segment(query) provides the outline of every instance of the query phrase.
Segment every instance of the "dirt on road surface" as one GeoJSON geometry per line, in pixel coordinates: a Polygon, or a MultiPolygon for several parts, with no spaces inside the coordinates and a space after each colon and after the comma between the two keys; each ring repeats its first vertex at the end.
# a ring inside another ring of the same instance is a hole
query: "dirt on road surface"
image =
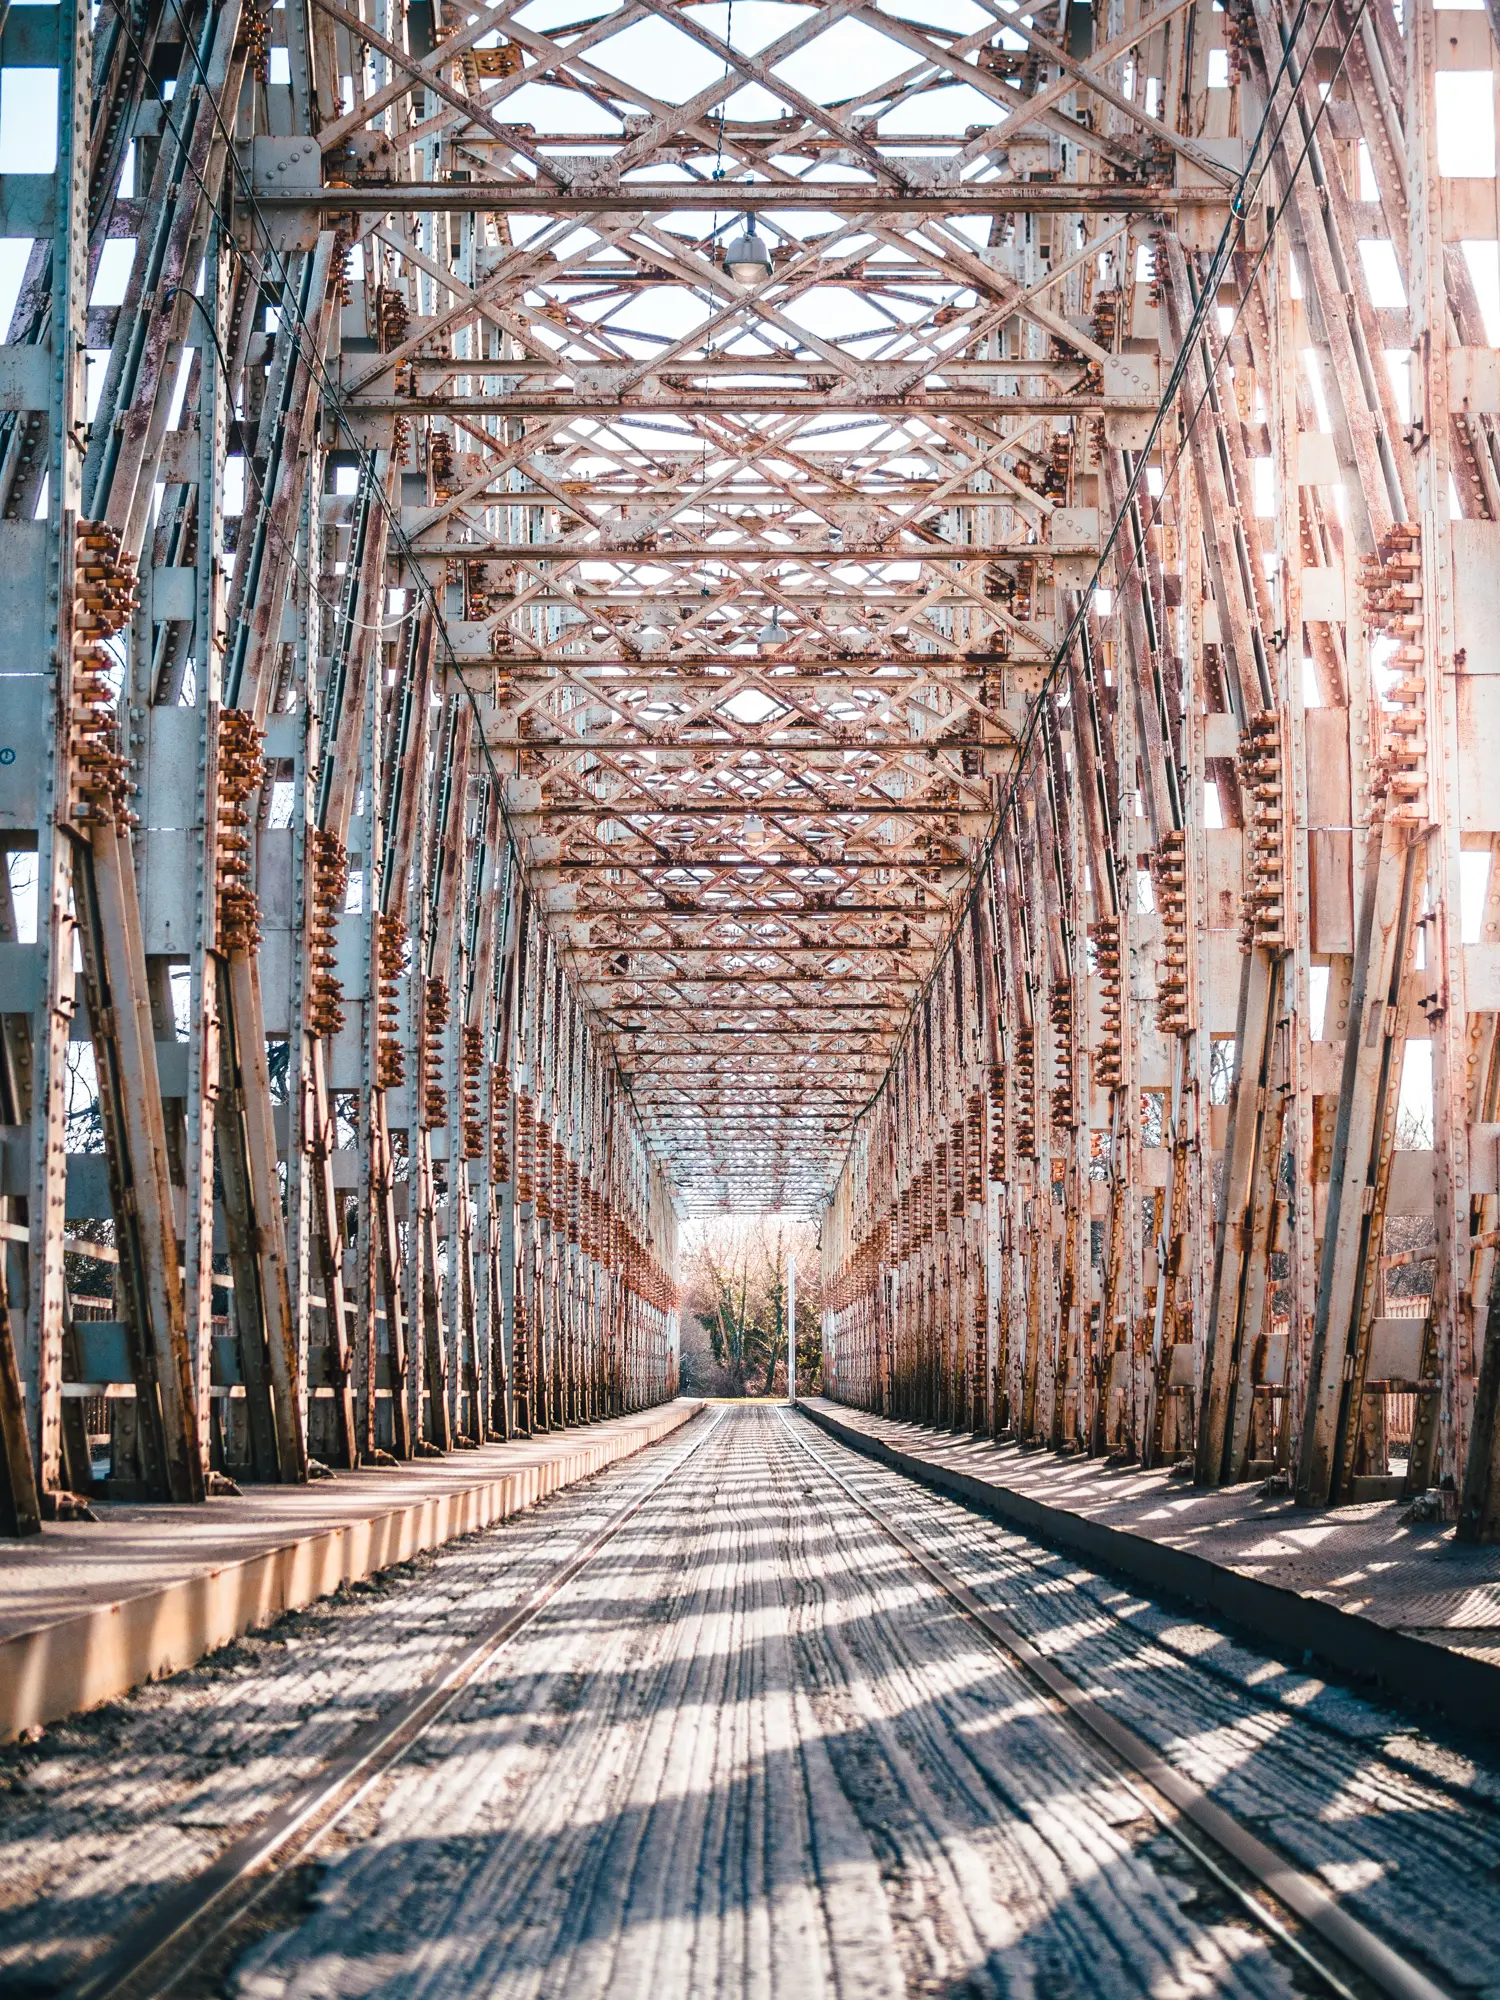
{"type": "Polygon", "coordinates": [[[664,1444],[524,1517],[306,1612],[124,1703],[60,1727],[0,1760],[0,1988],[7,1996],[59,1994],[125,1926],[295,1791],[355,1728],[421,1684],[444,1658],[579,1550],[634,1496],[646,1503],[473,1679],[353,1813],[176,1986],[251,2000],[476,2000],[481,1996],[858,1996],[1265,1996],[1330,1990],[1149,1814],[1139,1789],[824,1470],[829,1468],[947,1565],[1168,1759],[1447,1991],[1500,2000],[1500,1772],[1476,1753],[1168,1609],[856,1456],[792,1415],[764,1409],[711,1412],[664,1444]]]}

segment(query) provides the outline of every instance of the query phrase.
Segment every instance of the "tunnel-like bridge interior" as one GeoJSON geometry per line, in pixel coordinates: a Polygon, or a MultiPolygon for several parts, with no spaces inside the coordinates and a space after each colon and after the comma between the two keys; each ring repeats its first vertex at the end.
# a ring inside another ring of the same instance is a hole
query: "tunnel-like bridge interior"
{"type": "MultiPolygon", "coordinates": [[[[1493,1883],[1486,1752],[1392,1749],[1404,1723],[1258,1674],[1242,1638],[1481,1728],[1500,1650],[1500,885],[1500,233],[1495,0],[596,0],[0,0],[0,1737],[23,1737],[106,1700],[122,1734],[57,1777],[84,1844],[123,1839],[138,1877],[196,1896],[155,1819],[102,1802],[154,1711],[128,1689],[289,1615],[320,1659],[374,1644],[348,1593],[392,1591],[390,1707],[348,1681],[388,1801],[407,1738],[449,1774],[408,1799],[411,1884],[441,1876],[452,1771],[481,1767],[453,1892],[401,1930],[361,1901],[367,1797],[306,1776],[303,1742],[270,1723],[256,1814],[349,1814],[348,1870],[323,1915],[234,1974],[247,1998],[440,1983],[505,1870],[506,1992],[1302,1992],[1304,1934],[1364,1991],[1480,1990],[1462,1935],[1432,1922],[1448,1842],[1493,1883]],[[1190,1820],[1213,1849],[1228,1930],[1181,1916],[1152,1847],[1190,1820]],[[1200,1675],[1164,1610],[1123,1610],[1103,1571],[1240,1623],[1200,1675]],[[1115,1670],[1174,1690],[1160,1715],[1083,1712],[1115,1670]],[[1346,1843],[1268,1833],[1263,1807],[1331,1825],[1342,1785],[1362,1798],[1346,1843]],[[749,1388],[812,1408],[701,1413],[704,1392],[749,1388]],[[1424,1825],[1397,1867],[1371,1799],[1424,1825]],[[343,1918],[370,1926],[359,1973],[330,1971],[343,1918]],[[986,1732],[1012,1700],[1046,1716],[996,1750],[986,1732]],[[706,1904],[641,1886],[691,1861],[706,1904]],[[430,1680],[433,1630],[480,1648],[430,1680]],[[1088,1737],[1078,1819],[1061,1742],[1088,1737]],[[531,1830],[487,1843],[503,1793],[531,1830]],[[555,1794],[538,1729],[569,1745],[555,1794]],[[1291,1930],[1255,1930],[1263,1891],[1291,1930]]],[[[0,1970],[83,2000],[154,1991],[147,1906],[94,1873],[64,1912],[73,1847],[12,1895],[7,1845],[51,1838],[0,1794],[0,1970]]],[[[202,1708],[237,1756],[220,1666],[202,1708]]],[[[184,1813],[237,1810],[173,1777],[184,1813]]],[[[302,1698],[262,1662],[256,1699],[302,1698]]],[[[169,1687],[164,1740],[191,1748],[169,1687]]]]}
{"type": "Polygon", "coordinates": [[[1189,4],[864,6],[499,4],[16,6],[5,17],[4,688],[2,1485],[13,1531],[94,1497],[199,1500],[222,1479],[279,1482],[640,1408],[676,1388],[688,1225],[765,1211],[817,1219],[822,1271],[802,1273],[829,1390],[867,1407],[1233,1481],[1281,1474],[1307,1505],[1424,1494],[1471,1539],[1496,1532],[1497,1389],[1484,1364],[1497,1289],[1496,830],[1497,285],[1490,20],[1474,9],[1189,4]]]}

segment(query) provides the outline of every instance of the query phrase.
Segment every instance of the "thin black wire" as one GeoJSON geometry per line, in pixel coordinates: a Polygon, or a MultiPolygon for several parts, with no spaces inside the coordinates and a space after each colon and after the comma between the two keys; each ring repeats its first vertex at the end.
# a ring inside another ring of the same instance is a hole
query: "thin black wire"
{"type": "MultiPolygon", "coordinates": [[[[1091,599],[1134,506],[1147,468],[1145,464],[1164,426],[1208,316],[1222,275],[1245,229],[1244,191],[1282,80],[1291,64],[1310,0],[1303,0],[1285,42],[1282,59],[1267,91],[1267,105],[1231,205],[1230,218],[1217,245],[1144,447],[1137,453],[1124,496],[1094,570],[1030,708],[1017,741],[1014,766],[962,906],[925,982],[911,1003],[896,1048],[879,1083],[844,1128],[853,1132],[888,1088],[918,1012],[955,949],[960,932],[981,893],[1007,820],[1017,803],[1024,762],[1038,732],[1046,703],[1087,621],[1091,599]]],[[[1287,183],[1286,196],[1272,217],[1230,325],[1206,371],[1205,386],[1183,424],[1179,447],[1125,567],[1127,576],[1138,566],[1147,535],[1160,519],[1169,486],[1184,458],[1193,432],[1214,387],[1217,370],[1245,310],[1253,284],[1271,248],[1293,187],[1301,173],[1332,95],[1332,84],[1319,103],[1287,183]]],[[[1306,68],[1293,79],[1290,96],[1255,182],[1257,193],[1294,111],[1306,68]]],[[[1334,73],[1340,74],[1370,0],[1359,0],[1334,73]]],[[[1321,33],[1337,0],[1329,0],[1314,36],[1321,33]]]]}
{"type": "MultiPolygon", "coordinates": [[[[719,108],[717,144],[715,166],[712,177],[716,183],[725,179],[723,167],[723,158],[728,96],[720,100],[719,108]]],[[[732,50],[733,0],[728,0],[725,35],[726,44],[732,50]]],[[[725,54],[724,81],[728,82],[732,69],[731,55],[725,54]]],[[[719,228],[717,212],[715,218],[715,236],[719,228]]]]}
{"type": "MultiPolygon", "coordinates": [[[[1213,390],[1214,378],[1245,312],[1254,283],[1269,253],[1280,218],[1280,211],[1267,228],[1265,241],[1251,266],[1249,276],[1228,327],[1221,332],[1219,349],[1209,357],[1205,387],[1185,424],[1175,457],[1163,474],[1163,492],[1155,497],[1150,516],[1142,523],[1141,534],[1147,534],[1160,520],[1167,488],[1186,454],[1193,429],[1213,390]]],[[[1353,38],[1368,7],[1370,0],[1359,0],[1348,34],[1340,49],[1338,61],[1326,95],[1320,100],[1318,109],[1288,181],[1288,196],[1308,155],[1334,84],[1342,73],[1353,38]]]]}
{"type": "MultiPolygon", "coordinates": [[[[299,559],[296,537],[289,538],[280,532],[268,518],[266,524],[268,537],[281,549],[314,600],[335,617],[343,618],[342,608],[319,589],[314,573],[299,559]]],[[[200,314],[212,340],[219,361],[226,392],[230,385],[231,370],[216,328],[204,302],[196,293],[184,286],[174,286],[167,289],[166,297],[168,305],[177,296],[185,294],[200,314]]],[[[394,620],[372,622],[351,618],[346,621],[354,630],[387,633],[396,631],[410,619],[412,612],[406,612],[394,620]]],[[[246,451],[242,455],[247,478],[258,502],[266,499],[266,488],[254,465],[253,455],[246,451]]]]}

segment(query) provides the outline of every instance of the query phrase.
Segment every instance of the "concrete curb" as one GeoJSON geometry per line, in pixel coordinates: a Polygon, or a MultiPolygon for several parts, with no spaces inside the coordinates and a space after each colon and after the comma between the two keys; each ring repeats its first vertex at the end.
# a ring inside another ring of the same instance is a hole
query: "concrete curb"
{"type": "Polygon", "coordinates": [[[798,1408],[831,1437],[868,1457],[1125,1578],[1217,1615],[1254,1643],[1298,1662],[1314,1663],[1364,1687],[1438,1714],[1465,1730],[1500,1739],[1500,1666],[1425,1641],[1286,1587],[1250,1577],[1187,1551],[1099,1522],[893,1446],[805,1401],[798,1408]]]}
{"type": "Polygon", "coordinates": [[[559,1455],[320,1531],[303,1534],[238,1562],[224,1564],[12,1636],[0,1645],[0,1741],[119,1697],[141,1683],[180,1670],[254,1628],[411,1557],[491,1525],[660,1441],[702,1412],[703,1402],[665,1404],[657,1417],[631,1431],[577,1436],[559,1455]]]}

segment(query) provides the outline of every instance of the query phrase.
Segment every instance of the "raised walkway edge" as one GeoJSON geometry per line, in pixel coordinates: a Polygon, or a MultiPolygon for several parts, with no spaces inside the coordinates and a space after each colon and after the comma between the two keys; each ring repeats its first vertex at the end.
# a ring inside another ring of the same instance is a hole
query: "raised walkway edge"
{"type": "Polygon", "coordinates": [[[1471,1654],[1438,1645],[1291,1588],[1257,1578],[1187,1550],[1085,1516],[892,1444],[853,1422],[841,1420],[837,1407],[823,1399],[799,1399],[798,1408],[829,1436],[872,1459],[1126,1579],[1220,1617],[1259,1647],[1290,1655],[1293,1663],[1322,1666],[1360,1687],[1436,1713],[1465,1730],[1500,1739],[1500,1666],[1471,1654]]]}
{"type": "MultiPolygon", "coordinates": [[[[485,1447],[483,1473],[430,1490],[263,1545],[239,1560],[212,1563],[0,1638],[0,1742],[119,1697],[145,1682],[183,1669],[235,1639],[340,1588],[511,1516],[667,1437],[705,1408],[702,1399],[684,1397],[630,1416],[555,1434],[557,1450],[531,1454],[511,1468],[497,1463],[507,1446],[485,1447]]],[[[210,1508],[238,1508],[240,1501],[210,1501],[210,1508]]],[[[402,1471],[419,1474],[427,1462],[417,1461],[402,1471]]],[[[161,1510],[164,1528],[179,1510],[161,1510]]],[[[0,1568],[0,1599],[7,1578],[0,1568]]],[[[452,1456],[438,1462],[452,1471],[452,1456]]]]}

